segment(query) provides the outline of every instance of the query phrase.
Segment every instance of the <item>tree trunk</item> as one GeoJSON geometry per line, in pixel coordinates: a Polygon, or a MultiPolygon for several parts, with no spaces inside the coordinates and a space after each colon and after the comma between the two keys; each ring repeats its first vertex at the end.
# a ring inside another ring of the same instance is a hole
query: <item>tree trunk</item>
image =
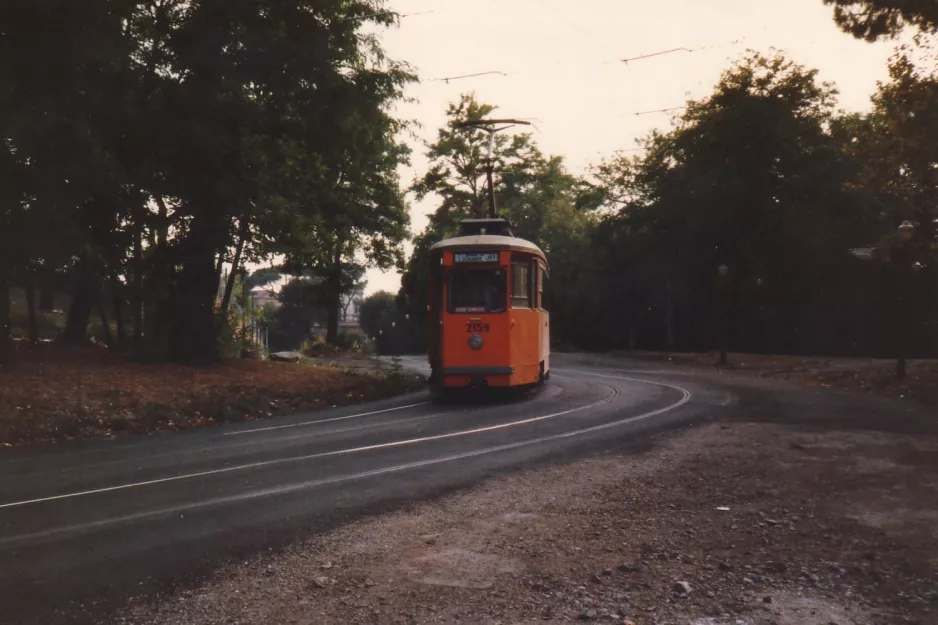
{"type": "Polygon", "coordinates": [[[33,269],[27,269],[25,276],[25,294],[27,303],[28,323],[28,330],[29,340],[32,345],[37,345],[39,340],[38,331],[38,322],[36,305],[35,275],[33,269]]]}
{"type": "Polygon", "coordinates": [[[224,247],[218,254],[217,258],[215,262],[216,289],[218,284],[220,284],[227,254],[226,253],[227,251],[224,247]]]}
{"type": "Polygon", "coordinates": [[[38,310],[42,312],[52,312],[55,305],[55,290],[53,286],[44,283],[40,285],[39,296],[38,310]]]}
{"type": "Polygon", "coordinates": [[[175,296],[169,304],[173,321],[170,342],[170,355],[176,361],[194,363],[208,363],[218,359],[217,332],[214,311],[218,288],[215,252],[224,242],[226,228],[223,217],[207,213],[204,209],[197,213],[192,222],[192,226],[184,244],[183,266],[174,292],[175,296]]]}
{"type": "Polygon", "coordinates": [[[161,248],[166,246],[168,235],[169,220],[167,207],[163,198],[157,194],[156,199],[159,209],[157,229],[157,245],[161,248]]]}
{"type": "Polygon", "coordinates": [[[127,351],[127,340],[122,312],[122,306],[120,294],[120,286],[116,271],[112,271],[109,278],[116,325],[117,337],[117,344],[121,351],[127,351]]]}
{"type": "Polygon", "coordinates": [[[71,305],[68,314],[65,328],[60,339],[63,344],[81,345],[87,343],[87,327],[97,298],[95,280],[87,275],[80,275],[77,279],[73,289],[71,305]]]}
{"type": "Polygon", "coordinates": [[[140,209],[136,210],[137,216],[134,220],[133,245],[131,300],[133,327],[133,350],[139,352],[142,347],[143,325],[143,290],[142,267],[142,231],[143,225],[139,218],[140,209]]]}
{"type": "Polygon", "coordinates": [[[105,343],[109,349],[114,350],[116,347],[109,323],[107,315],[103,305],[98,297],[96,304],[97,311],[102,325],[102,331],[104,335],[105,343]]]}
{"type": "Polygon", "coordinates": [[[230,272],[227,280],[221,305],[220,317],[223,320],[227,319],[227,315],[235,280],[240,264],[244,246],[246,242],[249,232],[249,218],[246,216],[241,219],[239,227],[238,240],[235,251],[230,272]]]}
{"type": "Polygon", "coordinates": [[[333,256],[333,266],[328,281],[329,286],[328,290],[327,331],[327,342],[334,343],[337,341],[338,333],[338,321],[340,304],[341,278],[341,263],[342,253],[341,255],[342,243],[338,238],[336,242],[335,252],[333,256]]]}
{"type": "Polygon", "coordinates": [[[11,329],[11,298],[10,291],[11,285],[9,279],[5,276],[0,276],[0,364],[7,364],[13,361],[13,349],[11,329]]]}

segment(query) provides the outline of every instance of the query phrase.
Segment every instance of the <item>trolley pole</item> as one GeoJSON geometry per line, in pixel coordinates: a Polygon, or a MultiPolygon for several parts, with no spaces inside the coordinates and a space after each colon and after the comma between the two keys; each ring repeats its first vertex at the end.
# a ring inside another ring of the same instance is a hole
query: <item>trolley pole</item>
{"type": "Polygon", "coordinates": [[[483,119],[458,123],[456,126],[463,128],[470,127],[481,128],[489,134],[486,172],[488,192],[489,218],[497,218],[497,211],[494,192],[494,163],[495,133],[505,130],[516,125],[532,125],[528,121],[513,119],[493,119],[487,120],[483,119]]]}
{"type": "Polygon", "coordinates": [[[494,191],[494,184],[493,180],[494,170],[494,155],[495,133],[493,129],[488,129],[489,135],[487,161],[487,175],[488,191],[489,213],[489,218],[496,218],[497,214],[494,191]]]}

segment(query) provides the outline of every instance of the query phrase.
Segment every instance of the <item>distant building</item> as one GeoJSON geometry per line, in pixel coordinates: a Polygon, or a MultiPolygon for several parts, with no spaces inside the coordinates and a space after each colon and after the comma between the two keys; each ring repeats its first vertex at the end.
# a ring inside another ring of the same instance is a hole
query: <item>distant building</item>
{"type": "Polygon", "coordinates": [[[277,291],[278,285],[270,284],[253,287],[249,293],[255,307],[262,310],[267,304],[271,304],[276,307],[280,307],[280,302],[277,296],[277,291]]]}
{"type": "Polygon", "coordinates": [[[364,335],[364,332],[360,325],[360,319],[361,305],[364,298],[364,284],[353,291],[344,295],[340,298],[339,321],[339,332],[346,332],[350,334],[364,335]]]}

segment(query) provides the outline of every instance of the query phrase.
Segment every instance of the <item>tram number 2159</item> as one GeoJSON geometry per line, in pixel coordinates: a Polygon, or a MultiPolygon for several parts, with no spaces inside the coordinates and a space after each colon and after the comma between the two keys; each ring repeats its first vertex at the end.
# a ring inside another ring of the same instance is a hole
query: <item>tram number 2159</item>
{"type": "Polygon", "coordinates": [[[467,322],[467,333],[488,333],[490,330],[490,324],[486,323],[467,322]]]}

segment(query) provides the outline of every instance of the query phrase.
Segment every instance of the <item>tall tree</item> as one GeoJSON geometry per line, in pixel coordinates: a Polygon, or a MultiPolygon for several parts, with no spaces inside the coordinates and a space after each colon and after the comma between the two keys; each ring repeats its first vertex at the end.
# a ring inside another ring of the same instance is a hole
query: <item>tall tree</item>
{"type": "MultiPolygon", "coordinates": [[[[429,250],[432,245],[443,238],[455,234],[460,219],[485,215],[487,203],[486,171],[489,136],[485,130],[461,126],[465,122],[489,118],[497,107],[477,101],[473,94],[465,94],[447,108],[447,122],[438,132],[436,140],[426,147],[431,168],[410,186],[418,200],[433,196],[439,202],[428,227],[417,239],[402,279],[401,299],[419,328],[425,323],[429,250]]],[[[590,206],[586,196],[589,189],[579,180],[567,172],[561,157],[545,157],[528,133],[500,133],[495,136],[493,156],[493,185],[498,213],[512,221],[517,235],[545,245],[549,243],[547,233],[557,234],[558,215],[567,220],[580,208],[590,206]]],[[[552,241],[558,246],[559,238],[552,241]]]]}
{"type": "MultiPolygon", "coordinates": [[[[433,229],[441,233],[452,233],[461,219],[469,217],[480,217],[486,215],[487,197],[486,175],[488,164],[487,153],[490,135],[483,129],[460,127],[463,123],[488,118],[497,108],[480,102],[471,94],[463,94],[457,102],[447,106],[447,125],[439,129],[436,141],[428,145],[427,156],[430,161],[430,170],[412,184],[411,190],[419,201],[430,195],[439,198],[439,204],[431,219],[433,229]]],[[[499,214],[516,218],[519,222],[532,221],[535,228],[538,218],[531,203],[522,209],[521,204],[531,199],[525,195],[538,185],[537,177],[553,176],[565,185],[572,186],[572,179],[563,171],[562,159],[547,160],[527,133],[514,134],[500,133],[495,136],[493,159],[493,185],[499,214]]]]}
{"type": "Polygon", "coordinates": [[[654,325],[642,334],[695,347],[713,345],[716,326],[737,321],[734,334],[758,348],[764,336],[778,347],[817,345],[824,337],[817,313],[827,294],[817,268],[839,272],[848,261],[847,249],[866,240],[869,225],[859,208],[864,204],[845,186],[855,173],[830,133],[835,91],[817,80],[817,73],[779,56],[750,55],[723,75],[710,98],[690,103],[673,132],[649,136],[648,152],[642,159],[619,159],[600,169],[599,187],[605,186],[610,201],[621,208],[611,231],[626,236],[618,245],[619,283],[644,289],[639,298],[656,311],[654,325]],[[720,264],[729,267],[724,289],[718,289],[720,264]],[[782,320],[773,337],[761,330],[782,320]]]}

